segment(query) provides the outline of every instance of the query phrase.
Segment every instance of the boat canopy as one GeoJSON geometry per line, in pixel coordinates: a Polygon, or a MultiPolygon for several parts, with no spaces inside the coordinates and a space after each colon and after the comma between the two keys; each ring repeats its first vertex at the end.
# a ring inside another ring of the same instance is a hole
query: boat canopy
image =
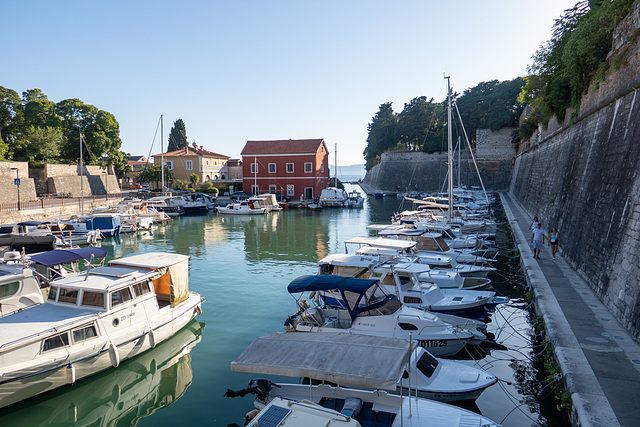
{"type": "Polygon", "coordinates": [[[85,248],[61,249],[30,255],[30,259],[34,262],[48,267],[52,267],[57,265],[64,264],[80,260],[80,259],[101,258],[105,257],[107,255],[107,251],[101,248],[91,247],[85,248]]]}
{"type": "Polygon", "coordinates": [[[383,248],[389,248],[393,249],[402,250],[410,249],[416,246],[417,243],[414,241],[397,239],[378,237],[356,237],[345,241],[345,248],[347,244],[352,244],[365,245],[383,248]]]}
{"type": "Polygon", "coordinates": [[[379,280],[375,279],[365,279],[327,274],[303,276],[293,280],[289,285],[288,288],[289,293],[298,293],[307,291],[326,292],[337,291],[340,293],[342,299],[346,304],[346,308],[353,322],[360,315],[380,309],[388,304],[389,310],[394,311],[399,307],[399,303],[394,295],[386,293],[379,285],[379,280]],[[395,300],[396,304],[390,303],[395,300]]]}
{"type": "Polygon", "coordinates": [[[395,338],[341,333],[301,333],[290,332],[274,334],[258,338],[235,360],[231,364],[231,370],[258,374],[308,378],[356,387],[393,390],[403,374],[417,343],[395,338]]]}
{"type": "Polygon", "coordinates": [[[110,261],[108,265],[118,267],[131,267],[141,269],[157,270],[161,275],[152,281],[157,295],[164,295],[169,296],[172,308],[188,298],[189,289],[188,286],[188,262],[189,256],[171,253],[164,253],[152,252],[119,259],[110,261]]]}
{"type": "Polygon", "coordinates": [[[299,293],[309,291],[325,291],[336,290],[353,292],[359,294],[363,294],[371,287],[379,283],[378,279],[363,279],[326,274],[324,275],[308,275],[299,277],[293,280],[288,286],[289,293],[299,293]]]}

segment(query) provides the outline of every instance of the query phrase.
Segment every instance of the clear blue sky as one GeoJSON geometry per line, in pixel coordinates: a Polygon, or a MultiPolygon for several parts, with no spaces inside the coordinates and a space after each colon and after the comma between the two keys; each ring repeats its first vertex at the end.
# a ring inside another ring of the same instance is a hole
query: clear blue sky
{"type": "MultiPolygon", "coordinates": [[[[417,95],[442,100],[447,95],[443,73],[450,75],[453,89],[459,92],[491,79],[506,80],[525,75],[533,53],[550,38],[553,22],[576,0],[398,1],[355,0],[291,1],[266,0],[252,1],[63,1],[1,0],[3,49],[0,85],[19,92],[38,87],[54,102],[73,97],[114,114],[120,125],[121,149],[134,155],[148,155],[160,114],[164,114],[165,149],[169,130],[177,118],[185,121],[188,139],[209,150],[237,158],[247,140],[303,138],[325,138],[333,159],[334,144],[338,145],[338,165],[365,163],[361,155],[366,145],[367,126],[383,102],[392,102],[396,112],[417,95]]],[[[158,139],[151,154],[160,153],[158,139]]]]}

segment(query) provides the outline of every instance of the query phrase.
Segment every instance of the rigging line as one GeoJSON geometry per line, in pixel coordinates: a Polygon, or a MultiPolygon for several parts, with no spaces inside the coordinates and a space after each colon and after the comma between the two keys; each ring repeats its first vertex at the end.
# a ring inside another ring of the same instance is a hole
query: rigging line
{"type": "Polygon", "coordinates": [[[473,154],[471,146],[463,123],[462,124],[460,113],[456,103],[455,105],[457,114],[459,118],[463,131],[464,136],[468,146],[470,154],[472,159],[481,184],[484,195],[487,202],[489,205],[489,200],[483,181],[478,168],[477,165],[474,154],[473,154]]]}
{"type": "MultiPolygon", "coordinates": [[[[160,126],[162,116],[162,114],[158,120],[158,122],[154,135],[147,159],[147,161],[140,180],[141,183],[144,182],[144,178],[146,174],[149,164],[149,160],[151,156],[151,151],[152,153],[154,143],[160,126]]],[[[162,168],[165,165],[161,165],[162,168]]]]}

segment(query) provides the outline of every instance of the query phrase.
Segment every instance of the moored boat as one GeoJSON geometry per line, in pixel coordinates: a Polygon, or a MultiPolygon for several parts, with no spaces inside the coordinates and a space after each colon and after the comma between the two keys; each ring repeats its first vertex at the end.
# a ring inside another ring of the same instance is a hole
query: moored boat
{"type": "Polygon", "coordinates": [[[0,365],[2,369],[0,380],[0,408],[33,396],[68,384],[110,368],[119,366],[120,362],[140,354],[172,336],[200,312],[203,299],[200,295],[188,290],[188,256],[169,253],[150,253],[113,260],[105,267],[91,268],[85,272],[52,280],[47,301],[43,304],[0,318],[0,365]]]}
{"type": "MultiPolygon", "coordinates": [[[[249,393],[255,394],[254,406],[262,410],[278,397],[289,402],[285,409],[296,410],[298,403],[307,403],[315,408],[319,405],[339,422],[345,416],[364,426],[436,426],[469,425],[488,427],[499,425],[480,415],[461,408],[415,396],[413,388],[411,393],[396,392],[397,385],[407,370],[409,360],[416,343],[392,338],[371,337],[340,333],[318,334],[280,334],[257,338],[230,366],[233,371],[270,375],[311,378],[310,384],[276,383],[266,380],[252,381],[246,389],[235,392],[229,389],[225,395],[230,397],[243,396],[249,393]]],[[[250,425],[279,425],[285,419],[284,412],[273,424],[259,423],[250,425]]],[[[326,420],[321,424],[290,424],[310,427],[331,425],[326,420]]],[[[408,380],[412,380],[411,371],[408,380]]]]}
{"type": "Polygon", "coordinates": [[[231,203],[225,206],[221,206],[217,208],[218,213],[222,214],[243,215],[249,215],[264,214],[268,213],[267,208],[260,206],[258,202],[254,201],[247,201],[249,200],[236,203],[231,203]]]}

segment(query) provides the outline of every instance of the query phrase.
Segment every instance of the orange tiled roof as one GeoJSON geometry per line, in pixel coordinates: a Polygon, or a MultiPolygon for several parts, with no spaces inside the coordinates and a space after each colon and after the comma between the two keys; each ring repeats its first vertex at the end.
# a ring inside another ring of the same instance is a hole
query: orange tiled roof
{"type": "Polygon", "coordinates": [[[264,154],[281,154],[285,153],[308,154],[316,153],[320,145],[324,144],[324,139],[310,139],[294,140],[290,139],[288,140],[254,141],[248,141],[241,153],[242,156],[264,154]]]}
{"type": "MultiPolygon", "coordinates": [[[[195,148],[192,146],[188,146],[178,150],[170,152],[164,153],[165,157],[190,156],[196,155],[199,156],[203,156],[223,158],[230,158],[230,156],[223,155],[213,152],[205,150],[202,148],[195,148]]],[[[153,157],[158,157],[162,156],[162,154],[154,154],[153,157]]]]}

